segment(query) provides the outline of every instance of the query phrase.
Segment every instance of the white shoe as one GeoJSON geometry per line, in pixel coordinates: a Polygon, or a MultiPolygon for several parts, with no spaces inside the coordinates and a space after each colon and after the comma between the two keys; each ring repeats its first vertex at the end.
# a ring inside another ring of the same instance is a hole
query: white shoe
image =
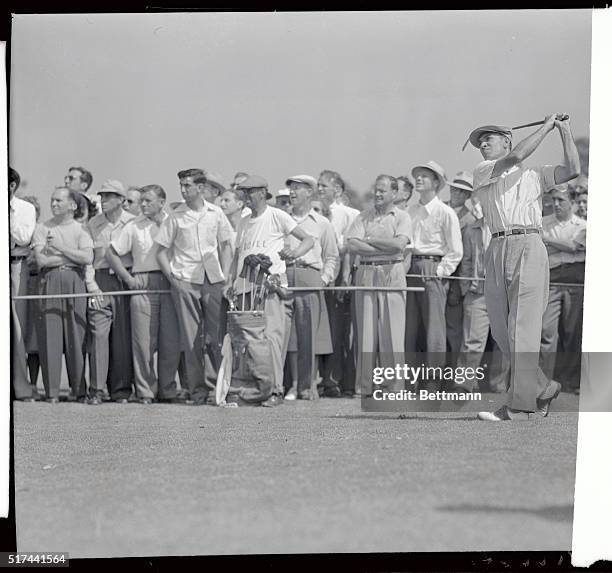
{"type": "Polygon", "coordinates": [[[527,412],[512,409],[507,406],[503,406],[494,412],[479,412],[477,416],[479,420],[494,422],[528,420],[529,418],[529,413],[527,412]]]}
{"type": "Polygon", "coordinates": [[[297,398],[297,392],[295,389],[291,388],[287,393],[284,398],[286,400],[296,400],[297,398]]]}

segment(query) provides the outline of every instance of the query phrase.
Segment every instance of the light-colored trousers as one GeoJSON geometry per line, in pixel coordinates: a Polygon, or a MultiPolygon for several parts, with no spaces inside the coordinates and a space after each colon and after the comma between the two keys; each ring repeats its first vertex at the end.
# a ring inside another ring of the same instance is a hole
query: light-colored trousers
{"type": "Polygon", "coordinates": [[[510,383],[506,404],[511,408],[530,412],[535,411],[537,398],[542,394],[549,382],[539,366],[539,354],[543,315],[547,305],[549,282],[549,268],[547,252],[539,234],[511,235],[507,237],[492,239],[485,255],[485,299],[493,336],[502,352],[510,357],[510,383]]]}
{"type": "MultiPolygon", "coordinates": [[[[374,366],[390,367],[404,363],[405,323],[406,315],[406,292],[356,291],[354,299],[355,316],[353,322],[355,330],[356,374],[355,391],[363,396],[372,395],[372,384],[373,370],[374,366]]],[[[387,265],[361,265],[356,272],[355,286],[406,286],[405,272],[403,262],[387,265]]],[[[392,391],[394,385],[390,383],[387,387],[392,391]]]]}
{"type": "MultiPolygon", "coordinates": [[[[484,295],[468,291],[463,300],[463,341],[457,361],[457,367],[474,368],[480,366],[486,346],[490,327],[490,323],[484,295]]],[[[494,391],[507,391],[509,379],[509,358],[505,353],[496,352],[492,358],[495,365],[489,363],[489,387],[494,391]],[[502,354],[498,358],[495,354],[502,354]]],[[[465,381],[466,389],[474,390],[473,381],[465,381]]]]}
{"type": "MultiPolygon", "coordinates": [[[[138,398],[148,398],[171,399],[176,397],[176,384],[175,377],[180,359],[180,342],[177,317],[173,302],[170,294],[151,294],[130,296],[131,328],[135,390],[138,398]],[[157,353],[157,369],[154,367],[157,353]]],[[[138,290],[170,290],[169,282],[160,271],[134,273],[138,290]]]]}

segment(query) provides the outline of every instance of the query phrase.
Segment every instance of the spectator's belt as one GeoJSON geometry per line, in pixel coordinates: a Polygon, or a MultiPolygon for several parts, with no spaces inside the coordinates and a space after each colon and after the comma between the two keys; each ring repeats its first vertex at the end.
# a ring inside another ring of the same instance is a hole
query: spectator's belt
{"type": "Polygon", "coordinates": [[[540,233],[540,229],[534,228],[515,228],[510,230],[492,233],[492,238],[506,237],[512,235],[518,235],[540,233]]]}
{"type": "Polygon", "coordinates": [[[52,267],[48,267],[44,268],[41,270],[41,274],[45,274],[54,271],[63,271],[67,270],[76,271],[80,271],[82,267],[71,265],[59,265],[61,266],[52,267]]]}
{"type": "Polygon", "coordinates": [[[313,265],[299,260],[296,260],[291,263],[290,262],[290,266],[294,266],[298,268],[306,268],[315,270],[320,272],[322,270],[313,265]]]}
{"type": "Polygon", "coordinates": [[[426,260],[430,260],[438,262],[442,260],[442,256],[438,255],[427,255],[415,254],[411,257],[415,259],[426,260]]]}
{"type": "Polygon", "coordinates": [[[160,274],[163,272],[160,270],[151,270],[149,271],[136,271],[131,274],[137,275],[135,274],[160,274]]]}
{"type": "Polygon", "coordinates": [[[12,255],[10,258],[11,262],[23,261],[24,260],[28,258],[28,255],[12,255]]]}
{"type": "Polygon", "coordinates": [[[360,261],[360,265],[389,265],[393,264],[402,263],[404,262],[403,259],[397,259],[393,260],[380,260],[364,261],[360,261]]]}
{"type": "MultiPolygon", "coordinates": [[[[110,275],[116,275],[115,271],[111,268],[110,267],[108,268],[101,268],[95,269],[95,272],[106,273],[110,275]]],[[[126,271],[130,272],[132,267],[126,267],[126,271]]]]}
{"type": "Polygon", "coordinates": [[[34,271],[30,270],[29,272],[29,276],[34,277],[39,275],[39,272],[38,271],[34,271]]]}

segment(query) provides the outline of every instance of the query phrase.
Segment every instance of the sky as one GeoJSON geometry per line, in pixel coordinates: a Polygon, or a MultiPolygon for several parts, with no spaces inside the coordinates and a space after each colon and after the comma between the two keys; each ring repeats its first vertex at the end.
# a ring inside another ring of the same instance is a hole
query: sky
{"type": "MultiPolygon", "coordinates": [[[[575,137],[589,135],[591,10],[323,13],[229,13],[89,15],[15,15],[12,32],[9,135],[11,164],[26,182],[20,194],[40,197],[44,216],[50,216],[49,195],[71,166],[84,166],[94,174],[94,192],[109,177],[131,185],[161,184],[172,201],[180,198],[176,173],[184,168],[199,167],[221,174],[228,184],[237,170],[265,176],[273,192],[284,186],[285,178],[300,173],[316,175],[325,168],[339,171],[355,189],[368,189],[379,173],[407,174],[414,165],[432,159],[441,164],[449,177],[462,169],[472,170],[481,158],[475,148],[460,149],[472,128],[491,123],[513,126],[543,119],[548,113],[568,112],[575,137]]],[[[529,161],[534,165],[561,162],[560,137],[553,131],[529,161]]],[[[531,131],[516,131],[515,142],[531,131]]]]}

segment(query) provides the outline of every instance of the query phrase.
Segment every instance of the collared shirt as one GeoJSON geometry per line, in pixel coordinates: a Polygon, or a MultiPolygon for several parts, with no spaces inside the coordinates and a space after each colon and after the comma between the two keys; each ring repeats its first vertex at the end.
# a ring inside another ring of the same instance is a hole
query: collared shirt
{"type": "MultiPolygon", "coordinates": [[[[88,222],[87,226],[94,243],[94,250],[95,256],[93,266],[95,270],[106,269],[110,269],[110,265],[105,256],[106,251],[110,245],[112,240],[118,237],[125,225],[133,219],[135,216],[121,209],[121,214],[117,221],[113,223],[102,213],[95,216],[88,222]]],[[[132,259],[130,254],[121,257],[122,264],[127,268],[132,267],[132,259]]]]}
{"type": "MultiPolygon", "coordinates": [[[[483,219],[480,219],[465,227],[463,234],[463,244],[464,252],[462,261],[460,267],[460,276],[466,277],[485,278],[485,268],[484,255],[490,243],[491,237],[491,233],[483,219]]],[[[468,290],[474,293],[480,294],[484,294],[484,281],[473,280],[475,281],[459,281],[462,294],[465,295],[468,290]]]]}
{"type": "MultiPolygon", "coordinates": [[[[113,239],[111,243],[118,255],[121,256],[131,254],[133,261],[132,272],[147,272],[161,270],[157,258],[157,253],[160,247],[154,240],[158,233],[161,225],[146,216],[141,214],[125,225],[117,237],[113,239]]],[[[162,223],[170,216],[162,211],[162,223]]]]}
{"type": "Polygon", "coordinates": [[[437,268],[437,275],[441,277],[450,276],[455,270],[463,257],[463,247],[460,226],[455,210],[442,202],[437,195],[425,205],[419,202],[410,206],[409,213],[412,218],[414,231],[413,255],[440,255],[442,259],[437,268]]]}
{"type": "Polygon", "coordinates": [[[241,219],[238,228],[237,249],[239,257],[236,271],[237,275],[234,285],[235,292],[241,294],[245,289],[250,290],[250,282],[239,277],[246,257],[251,254],[263,254],[268,256],[273,263],[269,270],[271,274],[285,275],[286,271],[285,262],[280,259],[279,252],[284,248],[285,238],[293,232],[297,225],[290,215],[284,211],[275,207],[267,206],[263,213],[257,217],[253,218],[252,214],[241,219]]]}
{"type": "MultiPolygon", "coordinates": [[[[577,242],[584,245],[584,233],[585,235],[587,222],[574,214],[566,221],[559,221],[553,213],[543,218],[543,238],[554,240],[570,244],[577,242]]],[[[585,262],[585,250],[580,250],[574,253],[557,250],[553,247],[548,247],[549,265],[551,269],[563,264],[581,262],[585,262]]]]}
{"type": "MultiPolygon", "coordinates": [[[[314,246],[303,256],[298,259],[302,263],[321,271],[321,279],[326,284],[333,282],[337,274],[339,255],[335,232],[330,221],[312,209],[303,217],[299,218],[294,215],[292,217],[300,228],[307,234],[313,237],[314,241],[314,246]]],[[[301,241],[291,235],[287,239],[287,244],[290,248],[295,249],[301,241]]]]}
{"type": "Polygon", "coordinates": [[[336,201],[330,205],[330,220],[335,232],[338,248],[340,250],[344,249],[345,236],[352,224],[359,214],[358,210],[348,206],[338,201],[336,201]]]}
{"type": "Polygon", "coordinates": [[[62,246],[81,249],[94,248],[94,243],[87,229],[79,222],[72,220],[65,222],[58,223],[54,218],[50,219],[37,225],[32,240],[32,248],[43,247],[43,253],[49,256],[61,256],[63,260],[60,264],[74,266],[79,266],[77,263],[65,256],[55,249],[46,247],[48,237],[51,236],[62,246]]]}
{"type": "Polygon", "coordinates": [[[211,284],[219,283],[225,279],[220,263],[218,250],[221,243],[232,242],[232,227],[225,215],[219,207],[204,200],[204,205],[201,211],[194,211],[185,204],[178,206],[164,222],[154,240],[160,245],[167,248],[172,247],[172,253],[170,257],[170,266],[172,274],[179,279],[197,284],[204,284],[205,275],[211,284]]]}
{"type": "MultiPolygon", "coordinates": [[[[368,209],[360,213],[354,221],[347,233],[345,239],[347,241],[353,238],[358,239],[364,239],[367,237],[385,239],[392,239],[399,236],[406,236],[411,242],[413,233],[412,223],[410,215],[396,206],[393,206],[389,211],[381,215],[376,212],[375,208],[368,209]]],[[[361,262],[383,260],[390,260],[397,259],[403,261],[404,257],[404,253],[398,253],[395,255],[384,254],[371,256],[366,256],[362,255],[360,258],[361,262]]]]}
{"type": "Polygon", "coordinates": [[[554,174],[554,166],[547,166],[536,168],[527,168],[520,164],[514,166],[497,177],[491,177],[496,161],[492,160],[487,160],[480,163],[474,171],[474,189],[480,200],[485,220],[492,233],[509,230],[516,227],[535,228],[541,229],[542,225],[542,191],[555,185],[554,174]]]}
{"type": "Polygon", "coordinates": [[[13,197],[10,202],[10,252],[11,256],[28,256],[30,252],[29,246],[33,236],[36,225],[36,209],[32,204],[17,197],[13,197]]]}

